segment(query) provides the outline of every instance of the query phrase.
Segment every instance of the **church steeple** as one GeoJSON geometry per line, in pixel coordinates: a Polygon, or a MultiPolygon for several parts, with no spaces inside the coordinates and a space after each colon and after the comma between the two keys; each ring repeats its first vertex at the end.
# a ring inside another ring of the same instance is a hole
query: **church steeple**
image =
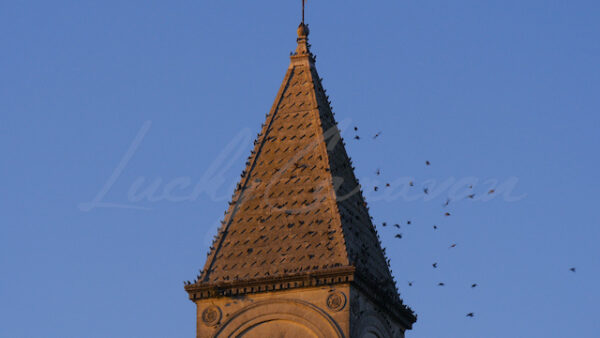
{"type": "Polygon", "coordinates": [[[335,121],[328,98],[322,85],[308,41],[309,27],[303,21],[298,28],[297,47],[283,82],[252,151],[199,279],[185,288],[191,299],[198,304],[198,336],[228,337],[241,330],[254,330],[238,316],[255,317],[257,327],[250,336],[272,336],[272,330],[305,330],[319,337],[352,337],[370,325],[384,337],[402,337],[405,330],[410,329],[416,318],[400,299],[361,191],[335,121]],[[257,318],[295,318],[297,326],[280,323],[274,326],[263,325],[257,318]],[[310,312],[314,317],[310,326],[297,317],[310,312]],[[270,309],[260,307],[256,304],[271,304],[270,309]]]}

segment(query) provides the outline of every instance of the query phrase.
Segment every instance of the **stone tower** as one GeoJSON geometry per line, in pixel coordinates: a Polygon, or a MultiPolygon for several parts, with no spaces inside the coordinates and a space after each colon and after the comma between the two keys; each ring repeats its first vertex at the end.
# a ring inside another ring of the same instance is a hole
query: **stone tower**
{"type": "Polygon", "coordinates": [[[315,57],[310,51],[308,26],[303,23],[298,28],[297,47],[274,103],[259,134],[218,233],[208,255],[205,266],[197,280],[184,288],[197,306],[197,337],[369,337],[392,338],[402,337],[416,320],[414,313],[400,299],[377,234],[332,113],[329,101],[315,67],[315,57]]]}

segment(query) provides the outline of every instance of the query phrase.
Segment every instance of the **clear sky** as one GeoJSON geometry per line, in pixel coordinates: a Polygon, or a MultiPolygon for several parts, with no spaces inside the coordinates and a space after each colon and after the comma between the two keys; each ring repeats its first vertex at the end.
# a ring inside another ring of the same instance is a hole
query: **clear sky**
{"type": "MultiPolygon", "coordinates": [[[[0,337],[194,337],[195,307],[184,292],[182,281],[192,280],[204,263],[209,246],[256,135],[283,79],[295,41],[301,1],[55,1],[0,1],[0,337]]],[[[491,338],[500,337],[599,337],[600,272],[599,159],[600,133],[600,1],[509,0],[497,1],[308,1],[307,17],[318,68],[341,126],[347,125],[344,135],[404,300],[420,315],[409,337],[491,338]],[[394,239],[396,231],[380,223],[401,223],[403,239],[394,239]],[[465,198],[468,185],[473,183],[474,199],[465,198]],[[359,126],[360,141],[353,140],[353,126],[359,126]],[[486,194],[496,184],[496,194],[486,194]]]]}

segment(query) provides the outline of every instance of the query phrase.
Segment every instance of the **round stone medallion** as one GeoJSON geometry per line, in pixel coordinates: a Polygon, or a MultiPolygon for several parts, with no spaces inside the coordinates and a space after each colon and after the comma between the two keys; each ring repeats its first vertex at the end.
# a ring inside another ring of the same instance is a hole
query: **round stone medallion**
{"type": "Polygon", "coordinates": [[[345,306],[346,302],[346,297],[344,293],[337,291],[335,291],[330,293],[327,299],[327,305],[330,310],[334,311],[338,311],[342,310],[345,306]]]}
{"type": "Polygon", "coordinates": [[[215,326],[220,322],[222,314],[220,308],[216,306],[213,305],[208,307],[202,312],[202,320],[205,325],[210,326],[215,326]]]}

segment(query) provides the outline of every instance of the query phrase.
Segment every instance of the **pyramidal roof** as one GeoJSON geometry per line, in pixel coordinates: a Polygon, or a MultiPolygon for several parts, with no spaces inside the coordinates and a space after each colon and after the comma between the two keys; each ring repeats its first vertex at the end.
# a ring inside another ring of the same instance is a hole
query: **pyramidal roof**
{"type": "Polygon", "coordinates": [[[279,91],[255,144],[206,261],[206,265],[195,283],[185,286],[192,299],[256,292],[350,281],[361,284],[412,317],[412,312],[402,304],[361,191],[335,121],[330,104],[315,66],[315,60],[308,43],[308,26],[301,24],[298,30],[298,45],[279,91]]]}

